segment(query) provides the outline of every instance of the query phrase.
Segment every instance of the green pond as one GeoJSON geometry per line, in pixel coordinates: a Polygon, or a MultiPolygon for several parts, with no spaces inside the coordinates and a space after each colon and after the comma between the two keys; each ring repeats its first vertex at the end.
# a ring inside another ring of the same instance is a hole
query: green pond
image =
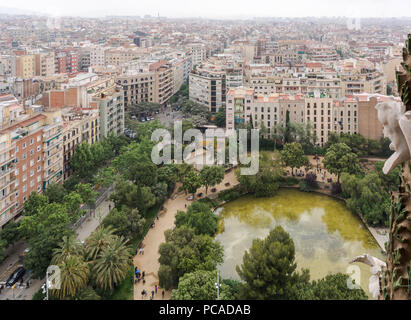
{"type": "MultiPolygon", "coordinates": [[[[226,278],[239,279],[235,269],[237,265],[241,265],[244,252],[251,247],[254,238],[265,238],[276,225],[282,226],[291,236],[294,242],[296,251],[296,261],[299,269],[306,268],[310,270],[311,279],[319,279],[330,273],[348,273],[349,261],[356,256],[366,253],[381,259],[385,259],[376,241],[361,220],[347,208],[343,202],[323,195],[312,193],[306,193],[293,189],[281,189],[276,196],[269,198],[258,198],[247,196],[226,204],[218,214],[219,231],[215,238],[224,246],[224,263],[219,267],[222,277],[226,278]]],[[[369,278],[371,274],[368,266],[359,263],[355,263],[360,269],[360,285],[369,295],[368,288],[369,278]]]]}

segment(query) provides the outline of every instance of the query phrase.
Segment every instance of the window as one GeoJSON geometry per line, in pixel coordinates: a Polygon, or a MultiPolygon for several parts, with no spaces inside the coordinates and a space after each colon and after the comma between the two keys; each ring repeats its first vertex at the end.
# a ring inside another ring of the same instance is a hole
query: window
{"type": "Polygon", "coordinates": [[[25,171],[27,169],[27,165],[25,163],[22,168],[22,171],[25,171]]]}
{"type": "Polygon", "coordinates": [[[39,146],[37,146],[37,151],[38,153],[41,149],[41,147],[39,146]]]}
{"type": "Polygon", "coordinates": [[[34,139],[32,137],[30,140],[30,144],[31,146],[34,142],[34,139]]]}
{"type": "Polygon", "coordinates": [[[34,175],[34,170],[31,170],[30,173],[30,177],[33,177],[34,175]]]}
{"type": "Polygon", "coordinates": [[[37,171],[38,173],[41,169],[41,166],[37,166],[37,171]]]}
{"type": "Polygon", "coordinates": [[[40,142],[41,140],[41,136],[39,134],[37,137],[37,142],[40,142]]]}
{"type": "MultiPolygon", "coordinates": [[[[27,191],[27,187],[25,184],[22,189],[23,192],[26,192],[27,191]]],[[[23,200],[25,201],[24,198],[23,200]]]]}
{"type": "Polygon", "coordinates": [[[30,166],[31,168],[34,164],[34,160],[30,160],[30,166]]]}
{"type": "Polygon", "coordinates": [[[22,145],[22,149],[25,149],[26,148],[26,144],[25,141],[22,145]]]}
{"type": "Polygon", "coordinates": [[[22,156],[23,160],[27,158],[27,156],[25,152],[22,156]]]}

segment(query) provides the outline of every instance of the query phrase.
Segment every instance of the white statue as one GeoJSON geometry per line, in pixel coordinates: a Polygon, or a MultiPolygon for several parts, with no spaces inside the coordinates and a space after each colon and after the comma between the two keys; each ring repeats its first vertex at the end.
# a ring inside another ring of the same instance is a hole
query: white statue
{"type": "Polygon", "coordinates": [[[366,264],[370,266],[371,268],[370,269],[372,274],[370,278],[369,279],[369,291],[375,299],[377,299],[380,293],[380,277],[382,276],[383,268],[387,267],[386,266],[386,263],[379,259],[374,257],[367,254],[363,254],[365,255],[359,256],[351,260],[350,263],[351,264],[355,262],[361,262],[366,264]]]}
{"type": "Polygon", "coordinates": [[[405,112],[405,105],[401,102],[391,101],[379,103],[375,107],[378,111],[378,120],[382,123],[384,131],[384,136],[389,138],[392,142],[390,146],[391,150],[395,151],[393,155],[386,161],[383,170],[384,174],[388,174],[397,166],[403,163],[411,158],[411,111],[405,112]]]}

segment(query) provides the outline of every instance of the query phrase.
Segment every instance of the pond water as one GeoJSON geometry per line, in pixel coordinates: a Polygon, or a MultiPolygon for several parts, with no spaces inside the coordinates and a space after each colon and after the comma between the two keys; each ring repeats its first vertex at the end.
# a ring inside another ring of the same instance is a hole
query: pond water
{"type": "MultiPolygon", "coordinates": [[[[306,193],[291,189],[281,189],[276,196],[269,198],[258,198],[247,196],[226,204],[218,214],[219,231],[215,238],[224,246],[224,263],[219,267],[222,277],[240,280],[235,270],[236,265],[241,265],[244,252],[251,247],[253,239],[258,238],[264,239],[276,225],[281,225],[290,235],[294,241],[296,252],[296,260],[298,268],[306,268],[310,270],[311,279],[319,279],[330,273],[347,273],[350,259],[366,253],[381,259],[385,259],[376,241],[361,220],[347,208],[343,202],[326,196],[313,193],[306,193]]],[[[369,278],[371,274],[368,266],[359,263],[355,263],[360,269],[361,286],[369,295],[368,288],[369,278]]]]}

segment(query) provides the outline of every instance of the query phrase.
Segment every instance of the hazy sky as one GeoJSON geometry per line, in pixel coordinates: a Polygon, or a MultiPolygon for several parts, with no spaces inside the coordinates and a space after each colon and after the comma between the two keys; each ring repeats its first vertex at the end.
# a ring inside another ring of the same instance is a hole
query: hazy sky
{"type": "Polygon", "coordinates": [[[115,1],[109,0],[0,0],[0,7],[10,7],[54,15],[91,16],[92,17],[110,15],[137,15],[142,16],[146,14],[157,16],[158,12],[161,16],[174,17],[202,17],[219,18],[242,17],[277,17],[336,16],[365,17],[388,17],[411,16],[411,0],[405,0],[121,0],[115,1]]]}

